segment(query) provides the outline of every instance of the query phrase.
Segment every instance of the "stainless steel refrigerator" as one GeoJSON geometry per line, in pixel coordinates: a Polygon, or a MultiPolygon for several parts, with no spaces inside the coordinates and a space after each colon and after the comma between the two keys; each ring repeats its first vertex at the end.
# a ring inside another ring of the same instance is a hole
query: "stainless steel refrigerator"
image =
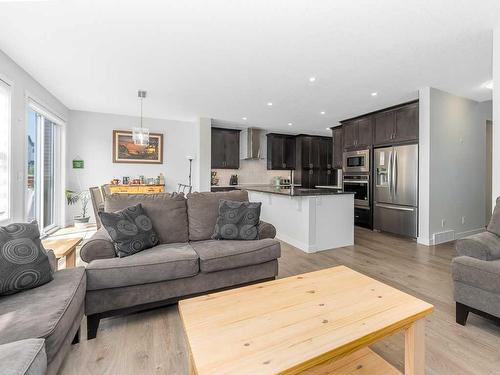
{"type": "Polygon", "coordinates": [[[374,216],[373,223],[374,229],[416,238],[418,234],[418,144],[380,148],[374,150],[374,216]]]}

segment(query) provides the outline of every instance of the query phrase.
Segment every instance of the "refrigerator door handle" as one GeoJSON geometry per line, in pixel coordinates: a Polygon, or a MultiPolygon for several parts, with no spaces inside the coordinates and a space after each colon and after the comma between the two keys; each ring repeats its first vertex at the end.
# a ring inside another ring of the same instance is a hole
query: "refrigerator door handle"
{"type": "Polygon", "coordinates": [[[388,172],[388,182],[390,195],[392,196],[392,163],[393,153],[391,150],[389,153],[388,172]]]}
{"type": "Polygon", "coordinates": [[[377,207],[389,209],[403,211],[414,211],[414,208],[409,207],[395,206],[391,205],[383,204],[376,203],[375,206],[377,207]]]}
{"type": "Polygon", "coordinates": [[[394,151],[393,168],[393,187],[394,195],[398,194],[397,193],[398,175],[398,167],[397,162],[398,164],[397,157],[397,151],[394,151]]]}

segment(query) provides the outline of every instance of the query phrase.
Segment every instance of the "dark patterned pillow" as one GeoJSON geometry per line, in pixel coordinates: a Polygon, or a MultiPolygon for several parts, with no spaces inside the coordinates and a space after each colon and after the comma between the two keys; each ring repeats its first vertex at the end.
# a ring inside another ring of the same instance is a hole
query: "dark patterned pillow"
{"type": "Polygon", "coordinates": [[[48,256],[40,241],[40,235],[37,222],[31,223],[17,223],[8,225],[4,227],[0,227],[0,295],[6,295],[16,293],[20,291],[37,287],[46,283],[53,279],[52,271],[48,256]]]}
{"type": "Polygon", "coordinates": [[[260,220],[261,202],[240,202],[236,201],[220,200],[219,205],[219,214],[217,219],[214,233],[212,237],[213,239],[236,240],[253,240],[258,239],[258,225],[260,220]]]}
{"type": "Polygon", "coordinates": [[[103,225],[107,231],[114,243],[115,251],[118,257],[125,257],[152,247],[158,244],[158,237],[152,225],[152,222],[143,209],[141,204],[128,207],[120,211],[114,213],[104,212],[99,212],[99,216],[103,225]]]}

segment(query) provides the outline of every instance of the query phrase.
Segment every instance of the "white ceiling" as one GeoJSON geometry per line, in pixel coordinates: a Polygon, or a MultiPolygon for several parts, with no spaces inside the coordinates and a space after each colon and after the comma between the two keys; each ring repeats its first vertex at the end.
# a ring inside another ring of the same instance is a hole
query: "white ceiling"
{"type": "Polygon", "coordinates": [[[138,113],[137,88],[149,91],[143,108],[147,117],[193,120],[201,116],[243,123],[242,117],[248,117],[247,124],[290,131],[322,131],[339,120],[416,98],[419,87],[431,86],[480,101],[491,99],[491,91],[480,86],[491,77],[492,29],[500,24],[500,1],[496,0],[336,0],[172,0],[94,0],[88,1],[54,0],[33,2],[0,2],[0,48],[71,109],[134,115],[138,113]],[[314,83],[308,82],[311,76],[317,77],[314,83]]]}

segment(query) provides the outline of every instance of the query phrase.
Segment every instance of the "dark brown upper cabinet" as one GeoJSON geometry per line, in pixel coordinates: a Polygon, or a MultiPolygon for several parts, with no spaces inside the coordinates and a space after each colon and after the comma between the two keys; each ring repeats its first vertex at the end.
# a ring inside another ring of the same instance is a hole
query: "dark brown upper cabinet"
{"type": "Polygon", "coordinates": [[[332,162],[333,166],[331,167],[341,169],[343,166],[343,152],[344,148],[343,137],[343,130],[341,126],[332,129],[333,143],[333,158],[332,162]]]}
{"type": "Polygon", "coordinates": [[[273,133],[269,133],[267,136],[267,170],[288,170],[295,169],[295,137],[291,135],[273,133]]]}
{"type": "Polygon", "coordinates": [[[239,169],[240,152],[239,150],[240,130],[219,128],[211,128],[211,169],[239,169]]]}
{"type": "Polygon", "coordinates": [[[344,135],[343,133],[344,148],[363,148],[372,145],[373,141],[373,131],[372,122],[370,117],[365,117],[360,119],[352,120],[343,123],[344,135]]]}
{"type": "Polygon", "coordinates": [[[379,113],[374,115],[375,128],[374,143],[376,145],[380,145],[417,140],[419,123],[418,116],[418,103],[412,103],[389,111],[379,113]]]}
{"type": "Polygon", "coordinates": [[[313,188],[319,185],[335,185],[333,169],[333,142],[331,137],[325,137],[306,135],[300,135],[296,137],[296,150],[297,166],[295,174],[295,183],[300,183],[303,188],[313,188]]]}

